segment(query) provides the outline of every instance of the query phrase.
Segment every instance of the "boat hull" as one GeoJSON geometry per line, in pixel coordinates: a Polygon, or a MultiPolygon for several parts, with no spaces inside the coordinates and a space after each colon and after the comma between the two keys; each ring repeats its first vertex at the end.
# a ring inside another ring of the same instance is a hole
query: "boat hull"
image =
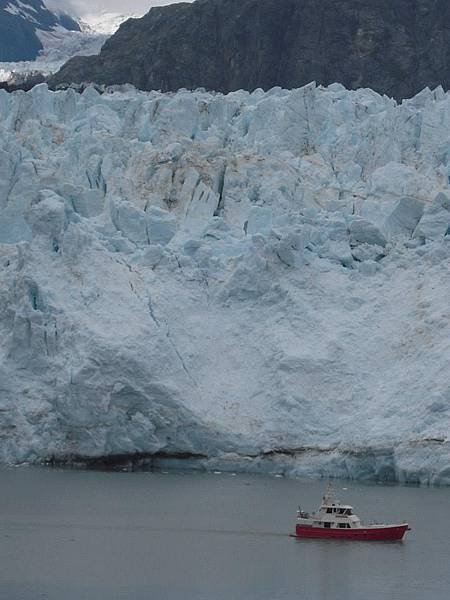
{"type": "Polygon", "coordinates": [[[316,527],[301,525],[297,525],[295,536],[297,538],[332,539],[347,540],[376,541],[398,541],[402,540],[404,535],[409,528],[407,524],[399,525],[373,526],[348,529],[328,528],[316,527]]]}

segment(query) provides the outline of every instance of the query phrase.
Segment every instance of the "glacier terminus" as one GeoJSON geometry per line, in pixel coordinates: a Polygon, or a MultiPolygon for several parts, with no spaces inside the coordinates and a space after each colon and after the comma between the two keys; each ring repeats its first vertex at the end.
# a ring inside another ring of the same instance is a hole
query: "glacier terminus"
{"type": "Polygon", "coordinates": [[[44,83],[29,92],[0,93],[0,460],[7,464],[93,462],[120,457],[189,460],[197,468],[386,480],[430,484],[450,484],[450,306],[450,95],[437,87],[401,103],[366,89],[350,91],[339,85],[222,94],[203,91],[139,92],[130,86],[50,92],[44,83]]]}

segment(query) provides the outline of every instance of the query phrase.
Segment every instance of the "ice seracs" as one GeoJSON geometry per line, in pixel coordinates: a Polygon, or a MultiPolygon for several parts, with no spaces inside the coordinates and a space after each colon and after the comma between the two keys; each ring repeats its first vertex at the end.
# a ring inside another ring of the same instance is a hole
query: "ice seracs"
{"type": "Polygon", "coordinates": [[[448,360],[450,349],[448,326],[449,265],[447,129],[434,124],[450,121],[450,96],[437,89],[399,105],[368,90],[350,92],[339,86],[217,94],[200,91],[167,94],[138,92],[132,87],[50,93],[44,84],[27,93],[0,94],[0,453],[2,461],[81,460],[122,456],[195,456],[199,468],[240,469],[299,475],[329,475],[442,484],[450,482],[448,360]]]}

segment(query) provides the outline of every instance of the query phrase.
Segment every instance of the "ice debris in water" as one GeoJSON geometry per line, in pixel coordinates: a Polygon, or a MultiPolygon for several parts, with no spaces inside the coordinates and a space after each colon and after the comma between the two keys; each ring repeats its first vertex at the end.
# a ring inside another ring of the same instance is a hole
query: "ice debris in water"
{"type": "Polygon", "coordinates": [[[0,94],[0,458],[11,463],[160,454],[194,458],[206,469],[235,472],[240,470],[299,475],[330,475],[437,483],[450,483],[449,290],[450,163],[449,159],[450,97],[438,87],[400,105],[369,90],[347,91],[341,86],[317,87],[312,84],[301,89],[214,94],[201,91],[168,94],[139,92],[130,87],[52,93],[42,84],[28,93],[0,94]]]}

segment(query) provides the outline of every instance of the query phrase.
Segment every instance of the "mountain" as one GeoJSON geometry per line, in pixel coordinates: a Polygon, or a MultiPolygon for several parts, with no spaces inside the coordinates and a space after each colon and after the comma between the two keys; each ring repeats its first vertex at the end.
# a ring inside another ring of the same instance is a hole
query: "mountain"
{"type": "Polygon", "coordinates": [[[129,86],[100,95],[90,86],[81,95],[72,89],[52,94],[44,84],[27,93],[0,94],[0,461],[12,463],[49,461],[103,462],[192,456],[198,467],[450,484],[449,296],[450,292],[450,158],[448,150],[450,94],[427,90],[401,105],[370,90],[348,91],[336,83],[326,88],[310,85],[301,89],[219,93],[181,91],[177,93],[139,92],[129,86]]]}
{"type": "Polygon", "coordinates": [[[100,14],[86,15],[79,22],[80,30],[69,30],[59,26],[52,28],[47,31],[39,30],[37,34],[43,47],[34,60],[14,62],[0,62],[0,85],[12,89],[16,88],[29,89],[60,69],[63,64],[71,57],[76,56],[98,54],[106,39],[116,31],[121,23],[132,16],[115,13],[100,12],[100,14]]]}
{"type": "Polygon", "coordinates": [[[46,32],[50,32],[58,28],[62,28],[69,31],[80,31],[80,25],[73,19],[64,13],[56,14],[47,9],[42,0],[0,0],[0,62],[13,61],[23,61],[34,60],[43,46],[40,35],[46,32]]]}
{"type": "Polygon", "coordinates": [[[368,87],[399,99],[412,96],[425,87],[449,86],[450,32],[446,25],[450,17],[450,3],[445,0],[394,0],[290,0],[198,0],[192,4],[185,3],[153,8],[142,19],[127,21],[104,46],[99,56],[74,59],[67,63],[53,80],[53,84],[90,81],[106,84],[131,83],[144,90],[174,91],[181,88],[194,89],[199,87],[219,91],[267,89],[277,85],[289,89],[315,81],[322,84],[340,82],[348,88],[368,87]]]}

